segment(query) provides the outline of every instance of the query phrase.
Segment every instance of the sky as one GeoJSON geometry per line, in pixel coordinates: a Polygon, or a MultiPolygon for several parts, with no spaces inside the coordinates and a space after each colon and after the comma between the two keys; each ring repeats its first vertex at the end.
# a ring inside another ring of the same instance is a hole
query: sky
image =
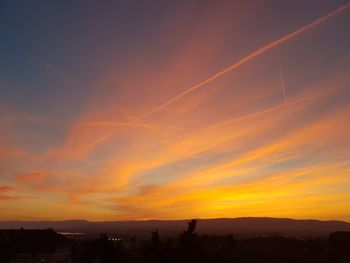
{"type": "Polygon", "coordinates": [[[343,0],[309,0],[305,1],[249,0],[107,1],[14,1],[0,1],[0,220],[64,220],[68,219],[109,220],[180,219],[257,216],[350,221],[350,2],[343,0]]]}

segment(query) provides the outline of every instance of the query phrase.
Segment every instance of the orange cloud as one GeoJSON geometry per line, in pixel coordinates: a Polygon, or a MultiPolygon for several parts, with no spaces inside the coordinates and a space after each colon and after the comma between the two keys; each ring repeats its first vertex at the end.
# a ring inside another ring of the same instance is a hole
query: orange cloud
{"type": "Polygon", "coordinates": [[[19,181],[23,182],[30,181],[40,181],[46,178],[46,173],[42,172],[33,172],[31,173],[25,173],[16,175],[16,179],[19,181]]]}
{"type": "Polygon", "coordinates": [[[2,193],[9,192],[14,190],[14,188],[9,186],[1,186],[0,189],[0,193],[2,193]]]}
{"type": "MultiPolygon", "coordinates": [[[[111,58],[93,75],[91,83],[95,88],[79,112],[71,112],[66,121],[58,122],[54,117],[48,123],[35,118],[6,119],[6,125],[0,126],[0,162],[1,184],[0,191],[1,207],[7,213],[0,218],[36,216],[40,218],[60,219],[81,218],[96,220],[123,219],[255,216],[280,216],[329,218],[343,214],[340,219],[350,220],[350,215],[344,215],[343,210],[349,207],[349,129],[346,125],[350,114],[348,103],[350,77],[348,63],[331,64],[338,59],[327,55],[319,59],[312,53],[320,46],[319,39],[328,37],[326,27],[308,31],[333,16],[349,9],[349,4],[277,40],[271,42],[279,31],[273,31],[269,36],[248,38],[250,25],[260,12],[256,7],[246,23],[240,22],[244,17],[232,16],[231,7],[220,6],[205,11],[193,26],[174,15],[169,23],[184,23],[180,28],[164,26],[161,38],[173,52],[150,55],[146,46],[130,53],[121,66],[111,58]],[[174,31],[182,35],[185,24],[192,36],[183,37],[182,45],[172,44],[174,31]],[[46,127],[53,140],[46,140],[38,135],[46,127]],[[300,65],[295,59],[297,53],[308,58],[300,65]],[[281,58],[276,56],[274,49],[283,43],[281,58]],[[38,149],[37,142],[49,146],[44,150],[38,149]],[[221,71],[231,61],[239,61],[221,71]],[[53,214],[47,214],[48,208],[55,208],[53,214]],[[247,50],[255,50],[252,54],[246,56],[247,50]],[[284,64],[281,84],[281,65],[284,64]],[[235,44],[241,40],[244,47],[235,44]],[[183,92],[182,87],[191,87],[183,92]],[[20,137],[24,143],[17,142],[20,137]],[[32,142],[33,137],[40,139],[32,142]]],[[[287,30],[296,26],[294,22],[286,25],[287,30]]],[[[57,70],[47,63],[49,70],[57,70]]]]}

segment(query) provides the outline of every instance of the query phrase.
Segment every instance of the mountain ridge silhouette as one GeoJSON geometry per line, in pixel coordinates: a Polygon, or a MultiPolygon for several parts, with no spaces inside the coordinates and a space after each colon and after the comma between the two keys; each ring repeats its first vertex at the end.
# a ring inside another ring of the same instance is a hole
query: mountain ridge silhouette
{"type": "MultiPolygon", "coordinates": [[[[326,236],[333,232],[340,231],[350,231],[350,223],[338,220],[333,220],[325,221],[313,219],[299,219],[283,218],[261,217],[240,217],[236,218],[222,218],[198,219],[198,234],[220,235],[225,234],[235,234],[243,236],[253,236],[276,235],[299,237],[309,237],[326,236]]],[[[159,220],[155,219],[149,220],[130,220],[108,221],[92,221],[76,219],[77,220],[48,221],[50,220],[36,221],[24,221],[20,220],[4,221],[0,221],[0,229],[14,229],[18,228],[35,229],[51,228],[60,232],[78,232],[90,234],[105,232],[110,233],[117,233],[121,235],[147,235],[157,227],[161,234],[170,236],[174,235],[185,228],[189,219],[173,220],[159,220]]]]}

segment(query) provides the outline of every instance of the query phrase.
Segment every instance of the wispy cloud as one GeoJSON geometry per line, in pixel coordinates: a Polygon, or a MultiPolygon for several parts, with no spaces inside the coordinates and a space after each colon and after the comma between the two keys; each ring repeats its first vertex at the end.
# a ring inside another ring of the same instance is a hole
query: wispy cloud
{"type": "MultiPolygon", "coordinates": [[[[52,53],[52,61],[59,61],[71,72],[65,73],[53,64],[39,61],[40,73],[6,82],[21,95],[4,96],[0,104],[0,191],[1,209],[6,212],[0,218],[31,217],[55,219],[83,218],[95,220],[125,219],[211,217],[252,216],[277,216],[330,218],[342,215],[339,219],[350,220],[342,211],[349,207],[349,129],[348,125],[350,89],[349,63],[339,63],[339,55],[348,52],[339,44],[343,39],[350,5],[344,5],[303,26],[300,21],[311,21],[308,15],[297,21],[295,17],[283,16],[283,21],[271,10],[260,7],[235,16],[226,5],[234,5],[227,3],[212,3],[213,8],[204,7],[201,12],[179,9],[171,17],[165,16],[159,26],[152,25],[152,33],[148,36],[129,31],[127,38],[135,33],[136,44],[128,40],[128,48],[121,53],[118,45],[107,52],[100,42],[100,35],[74,58],[69,50],[59,58],[52,53]],[[62,85],[62,101],[56,109],[31,107],[36,95],[21,98],[27,88],[40,86],[36,92],[47,93],[46,84],[62,85]],[[63,114],[73,91],[84,97],[77,110],[63,114]],[[58,82],[52,75],[65,79],[75,75],[73,84],[69,81],[58,82]],[[40,80],[44,71],[50,75],[44,82],[40,80]],[[269,15],[274,24],[260,19],[269,15]],[[265,23],[257,32],[255,23],[265,23]],[[75,90],[76,81],[81,89],[75,90]],[[291,29],[300,27],[291,33],[291,29]]],[[[69,46],[80,37],[73,34],[69,36],[69,46]]],[[[321,15],[315,9],[312,16],[321,15]]]]}
{"type": "Polygon", "coordinates": [[[40,181],[44,179],[45,179],[46,175],[44,172],[30,172],[32,173],[27,173],[17,174],[16,177],[17,180],[22,182],[29,181],[40,181]]]}

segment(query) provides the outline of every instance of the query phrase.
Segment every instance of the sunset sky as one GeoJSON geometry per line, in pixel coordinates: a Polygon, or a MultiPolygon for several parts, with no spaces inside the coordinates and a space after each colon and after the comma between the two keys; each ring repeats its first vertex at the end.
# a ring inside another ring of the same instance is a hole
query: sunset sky
{"type": "Polygon", "coordinates": [[[0,220],[54,220],[77,219],[98,220],[207,218],[256,216],[350,220],[350,2],[343,0],[305,0],[291,1],[267,0],[231,1],[227,0],[121,1],[14,1],[0,2],[0,220]]]}

